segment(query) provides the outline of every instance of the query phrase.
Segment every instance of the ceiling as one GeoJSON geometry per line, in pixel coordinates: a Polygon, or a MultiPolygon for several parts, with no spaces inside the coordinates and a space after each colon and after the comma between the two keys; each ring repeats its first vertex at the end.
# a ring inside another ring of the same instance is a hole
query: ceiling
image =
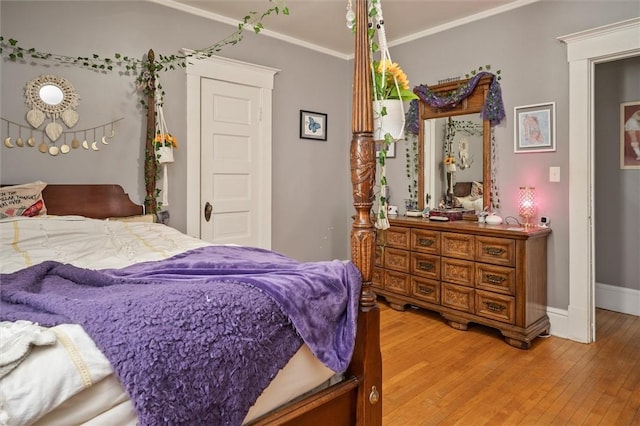
{"type": "MultiPolygon", "coordinates": [[[[391,46],[502,12],[534,2],[538,0],[401,0],[385,0],[381,2],[388,44],[391,46]]],[[[282,39],[337,56],[347,58],[351,57],[353,52],[353,37],[346,25],[347,0],[277,0],[285,3],[289,10],[289,15],[275,14],[266,17],[263,21],[264,29],[262,34],[282,39]]],[[[262,13],[275,5],[276,1],[260,0],[149,0],[155,2],[220,21],[235,25],[251,11],[262,13]]]]}

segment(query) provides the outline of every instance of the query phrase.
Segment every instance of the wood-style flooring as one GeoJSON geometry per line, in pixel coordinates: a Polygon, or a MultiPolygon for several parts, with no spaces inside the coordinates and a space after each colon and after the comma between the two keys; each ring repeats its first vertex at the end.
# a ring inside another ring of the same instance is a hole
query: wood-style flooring
{"type": "Polygon", "coordinates": [[[498,331],[472,323],[466,332],[452,329],[439,314],[423,310],[409,309],[403,312],[394,311],[381,300],[381,349],[383,360],[383,426],[454,425],[600,425],[610,426],[640,425],[640,317],[597,309],[596,320],[596,342],[589,345],[555,337],[536,338],[529,350],[517,349],[506,344],[498,331]]]}

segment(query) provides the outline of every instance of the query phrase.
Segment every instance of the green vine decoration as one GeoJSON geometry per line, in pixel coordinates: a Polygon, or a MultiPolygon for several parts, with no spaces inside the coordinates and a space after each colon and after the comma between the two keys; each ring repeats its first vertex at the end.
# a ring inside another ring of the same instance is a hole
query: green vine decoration
{"type": "Polygon", "coordinates": [[[500,206],[499,192],[496,180],[497,168],[496,143],[494,128],[493,126],[491,129],[491,155],[492,159],[491,164],[492,169],[491,172],[490,195],[492,209],[499,210],[500,206]]]}
{"type": "Polygon", "coordinates": [[[113,57],[100,56],[97,52],[87,56],[69,56],[43,52],[32,48],[26,48],[19,45],[17,40],[0,36],[0,53],[2,57],[14,61],[26,60],[27,58],[77,66],[96,71],[107,72],[119,69],[125,74],[139,75],[135,82],[141,83],[147,80],[146,76],[151,72],[157,74],[163,71],[169,71],[185,67],[188,59],[194,56],[203,56],[210,57],[219,52],[226,46],[234,46],[242,41],[244,31],[251,26],[256,34],[260,33],[264,28],[263,19],[274,13],[288,15],[289,11],[283,0],[268,0],[276,5],[269,8],[261,14],[257,12],[250,12],[243,18],[236,31],[211,46],[186,54],[157,55],[154,70],[147,70],[145,66],[146,61],[117,53],[113,53],[113,57]]]}
{"type": "MultiPolygon", "coordinates": [[[[232,46],[241,42],[244,36],[244,31],[251,27],[256,34],[261,32],[264,28],[262,21],[268,16],[274,14],[280,14],[289,15],[289,10],[283,0],[268,0],[275,4],[260,14],[254,11],[248,13],[238,25],[236,31],[212,45],[186,54],[173,54],[167,55],[157,54],[153,68],[148,68],[147,61],[118,53],[114,53],[112,57],[95,54],[75,57],[40,51],[34,48],[22,47],[16,39],[0,36],[0,56],[13,62],[24,61],[28,59],[76,66],[90,70],[107,73],[119,70],[122,75],[136,76],[136,85],[146,97],[150,92],[149,82],[160,73],[186,67],[188,60],[193,57],[211,57],[227,46],[232,46]]],[[[158,85],[159,95],[164,96],[162,89],[158,85]]],[[[140,101],[146,108],[146,103],[144,99],[140,101]]]]}
{"type": "MultiPolygon", "coordinates": [[[[491,65],[487,64],[489,65],[481,66],[480,66],[476,69],[470,71],[469,73],[465,74],[465,78],[467,79],[471,78],[477,74],[479,72],[484,72],[482,71],[491,72],[491,65]]],[[[494,74],[496,79],[499,81],[501,80],[501,70],[497,70],[494,74]]]]}
{"type": "Polygon", "coordinates": [[[406,137],[405,139],[408,143],[405,149],[406,158],[405,165],[405,170],[408,181],[408,186],[409,200],[414,209],[417,209],[418,205],[418,184],[417,177],[419,173],[418,136],[412,133],[406,132],[406,137]]]}
{"type": "MultiPolygon", "coordinates": [[[[102,56],[96,53],[85,56],[76,57],[40,51],[32,47],[27,48],[21,45],[18,40],[0,35],[0,56],[8,61],[25,63],[29,60],[75,66],[100,73],[119,71],[120,75],[135,76],[135,84],[141,94],[140,105],[150,113],[151,109],[147,102],[152,93],[158,102],[162,105],[165,93],[158,79],[160,73],[185,68],[190,58],[210,58],[227,46],[234,46],[243,40],[244,32],[249,28],[253,28],[254,33],[259,34],[264,28],[262,21],[269,15],[278,14],[289,15],[289,10],[284,0],[269,0],[273,5],[260,14],[254,11],[248,13],[238,25],[236,31],[212,45],[184,54],[172,54],[168,55],[156,54],[143,60],[115,52],[112,56],[102,56]]],[[[156,181],[159,176],[159,168],[155,167],[156,158],[155,153],[146,148],[144,170],[145,186],[149,185],[155,174],[156,181]]],[[[145,205],[153,214],[163,205],[157,200],[161,189],[155,188],[152,194],[148,192],[145,198],[145,205]]],[[[151,132],[146,136],[147,147],[155,135],[151,132]]]]}

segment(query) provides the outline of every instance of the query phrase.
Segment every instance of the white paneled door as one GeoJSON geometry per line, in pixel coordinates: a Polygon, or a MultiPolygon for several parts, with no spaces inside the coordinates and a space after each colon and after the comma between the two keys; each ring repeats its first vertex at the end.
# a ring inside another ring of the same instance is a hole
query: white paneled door
{"type": "Polygon", "coordinates": [[[203,211],[201,218],[201,238],[214,243],[231,243],[254,246],[258,246],[260,242],[259,235],[260,231],[259,220],[261,213],[258,201],[260,168],[260,89],[212,79],[203,79],[201,89],[202,110],[201,137],[201,188],[203,211]]]}
{"type": "Polygon", "coordinates": [[[187,66],[187,125],[188,129],[187,176],[187,233],[216,244],[236,244],[271,249],[271,108],[273,77],[278,70],[218,57],[190,61],[187,66]]]}

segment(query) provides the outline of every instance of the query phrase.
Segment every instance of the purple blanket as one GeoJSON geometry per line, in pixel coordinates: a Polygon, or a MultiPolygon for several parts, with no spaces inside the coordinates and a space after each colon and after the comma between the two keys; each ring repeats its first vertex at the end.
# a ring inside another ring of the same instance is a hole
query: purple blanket
{"type": "Polygon", "coordinates": [[[10,274],[0,275],[0,320],[26,319],[48,326],[63,323],[80,323],[111,362],[117,375],[131,396],[142,424],[239,425],[258,396],[304,341],[321,361],[336,372],[343,372],[348,365],[354,348],[361,275],[352,263],[340,261],[301,263],[274,252],[255,248],[214,246],[192,250],[163,261],[141,263],[124,268],[98,271],[83,269],[55,262],[47,262],[10,274]]]}

